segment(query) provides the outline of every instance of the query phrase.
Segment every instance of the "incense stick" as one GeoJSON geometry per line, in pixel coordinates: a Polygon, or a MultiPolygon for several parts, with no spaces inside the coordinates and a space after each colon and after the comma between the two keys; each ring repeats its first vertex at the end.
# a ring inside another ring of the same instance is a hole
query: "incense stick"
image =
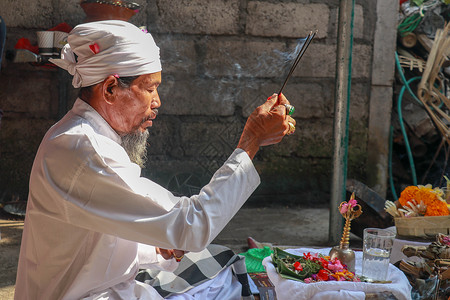
{"type": "Polygon", "coordinates": [[[300,50],[283,84],[278,94],[279,98],[282,92],[282,91],[286,85],[289,78],[290,78],[298,64],[303,55],[308,47],[312,40],[315,36],[317,32],[317,29],[314,33],[310,32],[307,36],[305,41],[300,50]]]}

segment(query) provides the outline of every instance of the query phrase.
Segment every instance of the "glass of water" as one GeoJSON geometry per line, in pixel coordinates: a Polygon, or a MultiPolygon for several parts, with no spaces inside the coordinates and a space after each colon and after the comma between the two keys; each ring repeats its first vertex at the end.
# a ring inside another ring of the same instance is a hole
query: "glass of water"
{"type": "Polygon", "coordinates": [[[363,234],[363,254],[362,275],[375,281],[386,281],[388,276],[388,272],[390,257],[395,237],[395,232],[386,229],[374,228],[365,228],[363,234]]]}

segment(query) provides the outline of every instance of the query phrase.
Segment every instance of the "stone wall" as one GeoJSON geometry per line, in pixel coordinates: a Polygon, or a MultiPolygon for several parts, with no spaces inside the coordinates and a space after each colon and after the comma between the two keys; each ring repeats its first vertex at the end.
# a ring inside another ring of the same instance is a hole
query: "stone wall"
{"type": "MultiPolygon", "coordinates": [[[[144,175],[177,193],[188,194],[196,193],[235,148],[246,119],[253,109],[279,90],[292,63],[292,53],[309,31],[318,29],[318,34],[283,92],[296,108],[297,131],[277,145],[263,148],[255,158],[255,164],[261,175],[262,183],[248,203],[299,204],[328,204],[332,169],[333,124],[337,32],[339,1],[311,0],[286,1],[212,0],[169,1],[165,0],[136,0],[141,6],[141,11],[129,21],[139,26],[146,25],[160,47],[163,66],[163,82],[159,89],[162,102],[160,113],[151,130],[149,158],[144,175]]],[[[61,115],[57,112],[69,109],[77,94],[70,84],[70,79],[55,69],[5,61],[0,72],[0,107],[4,112],[0,132],[0,194],[18,194],[25,199],[27,194],[28,178],[35,152],[45,132],[61,115]],[[61,99],[61,92],[67,89],[68,99],[61,99]]],[[[377,2],[389,0],[365,1],[359,0],[355,6],[350,122],[348,177],[364,182],[367,177],[368,142],[370,134],[369,122],[372,81],[374,38],[377,22],[377,2]]],[[[76,0],[43,0],[36,2],[25,0],[2,0],[7,2],[1,13],[7,25],[7,49],[12,50],[19,37],[25,37],[36,43],[35,31],[50,28],[62,22],[75,26],[83,21],[85,15],[76,0]]],[[[389,108],[392,99],[386,99],[389,108]]]]}

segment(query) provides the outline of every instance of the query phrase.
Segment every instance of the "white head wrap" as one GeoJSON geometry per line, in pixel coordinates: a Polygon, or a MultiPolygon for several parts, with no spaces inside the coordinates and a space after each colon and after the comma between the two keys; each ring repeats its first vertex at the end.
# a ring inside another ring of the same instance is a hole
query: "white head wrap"
{"type": "Polygon", "coordinates": [[[90,86],[101,82],[110,75],[117,75],[122,77],[143,75],[158,72],[162,70],[159,53],[159,49],[156,45],[151,34],[144,32],[134,25],[128,22],[116,20],[108,20],[81,24],[75,27],[70,33],[68,37],[68,42],[61,51],[61,59],[50,59],[51,62],[68,71],[73,77],[72,85],[76,88],[90,86]]]}

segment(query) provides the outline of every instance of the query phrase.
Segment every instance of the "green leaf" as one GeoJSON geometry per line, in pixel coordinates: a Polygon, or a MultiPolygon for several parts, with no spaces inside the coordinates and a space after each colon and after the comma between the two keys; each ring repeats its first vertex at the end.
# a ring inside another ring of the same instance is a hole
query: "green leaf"
{"type": "Polygon", "coordinates": [[[424,2],[424,0],[410,0],[410,3],[415,5],[418,6],[422,5],[424,2]]]}
{"type": "Polygon", "coordinates": [[[277,247],[276,246],[273,250],[273,255],[278,258],[283,259],[290,257],[296,259],[300,259],[304,257],[302,256],[298,256],[293,254],[287,253],[289,252],[284,251],[277,247]]]}
{"type": "Polygon", "coordinates": [[[284,278],[302,281],[306,278],[311,277],[311,275],[317,273],[322,267],[318,264],[314,262],[308,260],[301,256],[294,255],[282,250],[278,248],[273,248],[272,261],[278,273],[284,278]],[[302,264],[303,270],[296,273],[288,267],[291,266],[297,261],[302,264]]]}

